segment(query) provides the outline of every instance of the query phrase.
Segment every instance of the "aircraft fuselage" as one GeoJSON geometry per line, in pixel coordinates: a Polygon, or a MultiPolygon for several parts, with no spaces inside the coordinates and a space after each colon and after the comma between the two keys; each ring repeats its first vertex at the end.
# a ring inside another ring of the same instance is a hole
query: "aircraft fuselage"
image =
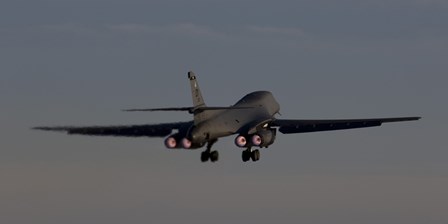
{"type": "Polygon", "coordinates": [[[187,135],[191,140],[193,144],[202,145],[208,141],[222,137],[232,135],[236,133],[249,132],[251,128],[255,128],[260,122],[272,120],[275,114],[279,112],[280,107],[271,92],[265,91],[257,91],[246,95],[236,103],[233,107],[246,107],[247,109],[233,109],[218,111],[212,111],[213,115],[210,115],[210,118],[202,122],[191,127],[187,135]]]}

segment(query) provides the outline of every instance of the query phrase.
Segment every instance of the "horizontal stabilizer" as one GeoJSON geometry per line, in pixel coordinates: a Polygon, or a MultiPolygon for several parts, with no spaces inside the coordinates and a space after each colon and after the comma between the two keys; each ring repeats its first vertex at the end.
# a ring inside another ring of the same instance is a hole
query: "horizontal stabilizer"
{"type": "Polygon", "coordinates": [[[143,112],[160,111],[189,111],[193,109],[193,107],[172,107],[170,108],[160,108],[142,109],[128,109],[122,110],[125,112],[143,112]]]}
{"type": "Polygon", "coordinates": [[[251,109],[255,107],[235,107],[231,106],[231,107],[186,107],[174,107],[162,108],[142,109],[127,109],[122,111],[129,112],[144,112],[163,111],[187,111],[192,114],[196,112],[208,111],[213,110],[234,110],[247,109],[251,109]]]}

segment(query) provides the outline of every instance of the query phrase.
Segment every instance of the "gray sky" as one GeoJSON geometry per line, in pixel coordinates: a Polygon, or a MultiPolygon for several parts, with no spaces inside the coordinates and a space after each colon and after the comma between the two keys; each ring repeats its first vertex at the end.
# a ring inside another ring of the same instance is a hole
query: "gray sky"
{"type": "Polygon", "coordinates": [[[270,1],[260,0],[219,1],[215,0],[122,1],[114,0],[2,0],[0,7],[0,223],[84,223],[228,223],[232,222],[267,223],[448,223],[448,174],[446,138],[447,113],[448,0],[341,0],[270,1]],[[271,90],[281,105],[282,118],[357,118],[399,116],[424,116],[422,121],[385,125],[380,128],[295,135],[279,135],[274,145],[261,151],[261,160],[256,163],[242,163],[240,149],[234,146],[232,137],[222,139],[214,147],[220,151],[220,161],[215,164],[199,162],[200,151],[168,150],[163,147],[163,139],[98,138],[32,131],[30,127],[40,125],[92,125],[157,123],[191,119],[187,113],[122,113],[120,109],[138,107],[188,106],[192,103],[185,73],[191,69],[197,73],[205,100],[212,106],[231,105],[246,93],[256,90],[271,90]]]}

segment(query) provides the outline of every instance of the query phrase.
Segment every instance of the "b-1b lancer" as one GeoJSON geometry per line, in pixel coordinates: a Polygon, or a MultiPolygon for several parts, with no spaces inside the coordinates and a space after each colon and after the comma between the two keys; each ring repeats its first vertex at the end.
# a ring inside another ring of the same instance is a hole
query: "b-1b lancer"
{"type": "Polygon", "coordinates": [[[212,150],[212,146],[219,138],[236,134],[235,145],[243,149],[242,154],[242,159],[245,163],[250,160],[257,162],[260,158],[260,150],[252,148],[266,148],[274,143],[278,131],[287,134],[326,131],[380,126],[382,123],[418,120],[421,117],[408,117],[336,120],[302,120],[278,119],[274,116],[279,113],[280,107],[271,92],[265,91],[258,91],[247,94],[231,107],[210,107],[205,104],[195,74],[190,71],[187,76],[190,82],[193,102],[193,107],[181,107],[146,109],[129,109],[124,111],[187,111],[194,116],[193,121],[144,125],[75,127],[71,126],[55,127],[35,127],[34,129],[50,131],[60,131],[72,134],[99,136],[149,137],[166,137],[164,142],[166,147],[170,149],[198,149],[206,145],[206,149],[201,154],[201,162],[211,161],[217,162],[219,157],[218,151],[212,150]]]}

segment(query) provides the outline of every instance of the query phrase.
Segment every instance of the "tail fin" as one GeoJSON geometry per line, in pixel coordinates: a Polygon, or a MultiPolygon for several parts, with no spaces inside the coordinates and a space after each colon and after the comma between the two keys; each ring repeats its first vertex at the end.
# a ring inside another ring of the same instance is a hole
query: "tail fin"
{"type": "MultiPolygon", "coordinates": [[[[188,73],[188,77],[190,81],[192,98],[193,102],[193,108],[206,108],[206,105],[203,98],[194,72],[190,71],[188,73]]],[[[201,122],[210,118],[214,113],[213,111],[203,110],[195,110],[193,111],[194,117],[194,123],[197,124],[201,122]]]]}
{"type": "Polygon", "coordinates": [[[197,80],[195,74],[191,71],[188,72],[188,77],[190,81],[192,98],[193,102],[193,107],[196,108],[200,107],[204,107],[206,106],[201,93],[197,80]]]}

